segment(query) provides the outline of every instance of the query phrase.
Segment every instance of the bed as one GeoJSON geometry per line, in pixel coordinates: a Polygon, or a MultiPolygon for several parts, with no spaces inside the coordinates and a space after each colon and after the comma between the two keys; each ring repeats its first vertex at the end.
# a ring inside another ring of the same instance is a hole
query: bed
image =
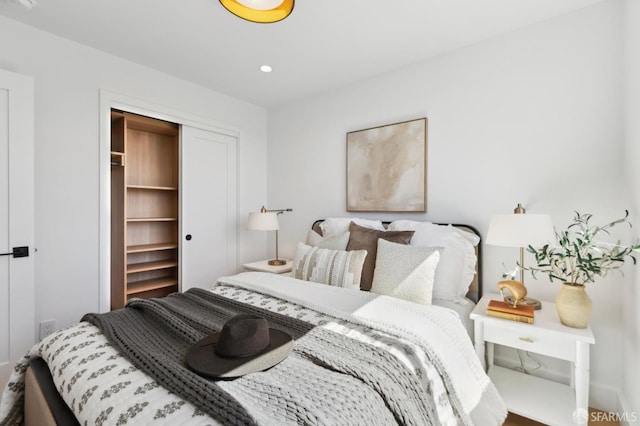
{"type": "MultiPolygon", "coordinates": [[[[221,279],[209,290],[198,289],[155,301],[133,301],[122,311],[143,316],[114,320],[110,314],[86,316],[82,322],[49,336],[34,346],[18,365],[0,402],[0,424],[18,424],[23,420],[21,406],[25,398],[25,424],[368,424],[501,424],[506,416],[506,408],[475,355],[463,318],[474,302],[468,297],[433,299],[433,304],[422,305],[397,297],[318,283],[289,276],[247,272],[221,279]],[[181,365],[184,350],[239,311],[257,313],[268,319],[270,324],[295,336],[294,349],[286,359],[270,369],[233,380],[207,380],[181,365]],[[136,328],[147,321],[163,324],[163,332],[176,336],[178,350],[165,349],[164,334],[154,339],[156,346],[141,355],[128,353],[137,338],[120,334],[152,334],[157,331],[136,328]]],[[[469,297],[477,297],[481,289],[476,271],[469,297]]],[[[384,228],[394,230],[398,227],[386,224],[384,228]]]]}

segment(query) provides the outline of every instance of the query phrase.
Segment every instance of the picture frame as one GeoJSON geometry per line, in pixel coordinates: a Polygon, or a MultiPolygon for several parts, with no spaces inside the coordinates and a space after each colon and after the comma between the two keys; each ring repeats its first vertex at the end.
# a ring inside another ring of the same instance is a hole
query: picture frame
{"type": "Polygon", "coordinates": [[[347,154],[347,212],[427,212],[427,117],[417,119],[349,132],[346,136],[347,154]]]}

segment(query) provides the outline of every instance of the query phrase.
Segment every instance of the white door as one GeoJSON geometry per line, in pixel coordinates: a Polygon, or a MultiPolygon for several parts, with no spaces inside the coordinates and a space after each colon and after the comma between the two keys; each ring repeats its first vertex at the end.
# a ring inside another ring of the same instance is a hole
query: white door
{"type": "Polygon", "coordinates": [[[235,274],[237,266],[237,193],[236,162],[237,138],[232,136],[189,127],[182,125],[181,142],[181,211],[180,215],[181,231],[181,288],[183,292],[192,287],[210,288],[219,277],[235,274]]]}
{"type": "Polygon", "coordinates": [[[6,71],[0,69],[0,254],[12,253],[14,247],[27,246],[30,254],[26,257],[0,256],[0,386],[4,387],[16,362],[22,357],[35,341],[35,306],[33,249],[34,233],[34,156],[33,129],[34,125],[33,78],[6,71]]]}

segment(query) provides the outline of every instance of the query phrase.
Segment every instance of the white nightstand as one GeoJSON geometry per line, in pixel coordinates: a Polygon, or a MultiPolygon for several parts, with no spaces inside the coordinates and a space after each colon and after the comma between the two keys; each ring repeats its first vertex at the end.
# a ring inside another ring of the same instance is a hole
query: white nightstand
{"type": "Polygon", "coordinates": [[[242,267],[250,271],[268,272],[270,273],[281,274],[286,273],[292,271],[292,261],[287,259],[285,265],[276,266],[268,264],[268,260],[259,261],[245,264],[242,265],[242,267]]]}
{"type": "Polygon", "coordinates": [[[499,294],[484,295],[469,317],[474,321],[475,345],[476,351],[484,365],[486,348],[487,373],[503,398],[510,412],[524,416],[549,425],[587,425],[588,415],[589,376],[589,360],[590,344],[596,343],[591,328],[579,329],[567,327],[560,323],[554,302],[543,302],[541,310],[534,311],[534,325],[486,316],[487,305],[491,299],[502,300],[499,294]],[[548,380],[498,366],[493,364],[494,343],[569,361],[573,364],[570,386],[548,380]]]}

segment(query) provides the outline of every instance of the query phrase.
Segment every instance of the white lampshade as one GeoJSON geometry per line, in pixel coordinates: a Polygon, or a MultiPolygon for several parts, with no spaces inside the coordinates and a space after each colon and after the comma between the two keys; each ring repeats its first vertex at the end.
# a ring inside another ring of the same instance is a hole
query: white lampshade
{"type": "Polygon", "coordinates": [[[554,229],[549,215],[539,214],[507,214],[503,215],[494,215],[490,223],[485,242],[490,245],[513,247],[526,247],[530,245],[538,247],[548,244],[554,244],[556,240],[554,229]]]}
{"type": "Polygon", "coordinates": [[[253,212],[249,214],[247,226],[248,229],[253,230],[259,230],[266,231],[279,230],[279,224],[276,212],[253,212]]]}

